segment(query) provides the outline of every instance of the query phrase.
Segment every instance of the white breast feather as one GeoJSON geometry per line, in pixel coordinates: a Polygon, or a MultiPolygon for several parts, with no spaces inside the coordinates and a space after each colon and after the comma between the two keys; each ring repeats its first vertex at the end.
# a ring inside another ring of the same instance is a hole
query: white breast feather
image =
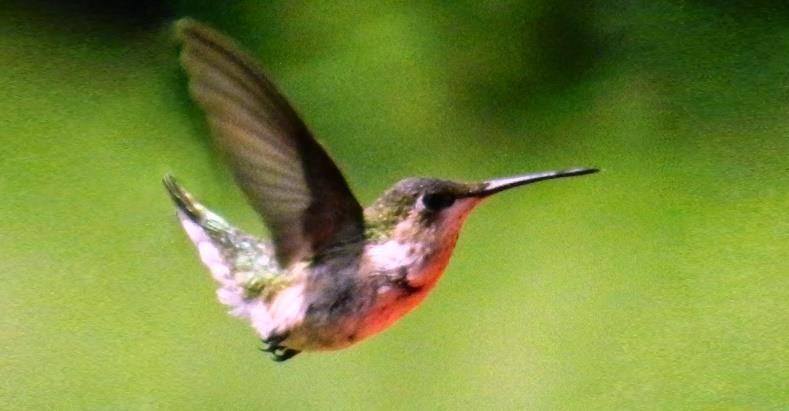
{"type": "Polygon", "coordinates": [[[366,253],[377,270],[384,271],[396,270],[404,266],[409,267],[414,267],[420,258],[419,247],[417,244],[409,244],[401,242],[397,240],[389,240],[383,243],[375,244],[368,246],[366,253]]]}

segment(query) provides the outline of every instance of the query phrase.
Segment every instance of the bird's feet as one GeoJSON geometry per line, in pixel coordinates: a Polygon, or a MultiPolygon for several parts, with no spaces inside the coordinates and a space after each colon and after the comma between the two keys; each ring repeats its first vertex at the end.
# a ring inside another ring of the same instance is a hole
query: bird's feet
{"type": "Polygon", "coordinates": [[[270,353],[272,354],[272,359],[277,362],[283,362],[297,355],[300,351],[288,348],[280,344],[287,338],[288,334],[275,334],[261,341],[266,345],[259,350],[270,353]]]}
{"type": "Polygon", "coordinates": [[[282,347],[272,352],[272,360],[278,362],[282,362],[287,360],[291,358],[300,353],[300,351],[292,349],[282,347]]]}

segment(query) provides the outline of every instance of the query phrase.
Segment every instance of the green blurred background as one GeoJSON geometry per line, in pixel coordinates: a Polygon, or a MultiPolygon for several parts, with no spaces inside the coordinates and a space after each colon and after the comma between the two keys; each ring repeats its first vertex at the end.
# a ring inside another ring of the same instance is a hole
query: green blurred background
{"type": "Polygon", "coordinates": [[[766,1],[538,1],[385,3],[153,1],[89,3],[93,2],[5,1],[0,12],[0,402],[5,409],[579,409],[787,409],[789,399],[789,5],[766,1]],[[605,171],[595,176],[540,184],[490,200],[468,220],[447,275],[422,307],[382,335],[341,352],[301,356],[278,365],[256,350],[259,344],[249,326],[227,316],[215,299],[211,280],[176,222],[159,178],[172,171],[198,196],[238,225],[261,234],[263,230],[213,149],[200,113],[188,99],[169,27],[173,19],[186,15],[201,19],[240,39],[264,65],[337,159],[358,196],[367,203],[396,179],[415,174],[472,180],[568,166],[598,166],[605,171]]]}

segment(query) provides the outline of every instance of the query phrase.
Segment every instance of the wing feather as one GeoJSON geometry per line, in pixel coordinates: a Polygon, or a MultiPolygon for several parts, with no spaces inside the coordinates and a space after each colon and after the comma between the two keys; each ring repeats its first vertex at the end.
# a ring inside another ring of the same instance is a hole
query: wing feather
{"type": "Polygon", "coordinates": [[[238,183],[271,231],[279,263],[283,266],[320,253],[324,250],[362,236],[362,210],[339,170],[286,100],[252,59],[238,48],[231,39],[193,20],[183,19],[176,23],[177,36],[182,43],[181,63],[190,78],[190,91],[194,99],[204,110],[216,141],[227,157],[238,183]]]}

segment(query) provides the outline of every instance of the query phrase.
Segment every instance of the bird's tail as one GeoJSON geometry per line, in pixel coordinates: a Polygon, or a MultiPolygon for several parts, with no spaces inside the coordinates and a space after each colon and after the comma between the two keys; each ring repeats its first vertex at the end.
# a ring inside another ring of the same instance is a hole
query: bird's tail
{"type": "Polygon", "coordinates": [[[281,290],[289,284],[281,275],[281,270],[275,260],[273,250],[270,245],[232,226],[221,217],[198,202],[169,175],[165,175],[163,182],[178,210],[177,215],[187,235],[197,248],[201,260],[211,273],[218,285],[217,295],[220,302],[230,308],[230,313],[235,316],[252,320],[254,326],[262,338],[269,338],[277,324],[272,320],[266,305],[260,296],[273,295],[281,290]]]}
{"type": "Polygon", "coordinates": [[[163,183],[173,201],[179,210],[197,224],[204,222],[206,215],[206,208],[194,200],[190,193],[187,192],[176,180],[173,176],[166,174],[163,179],[163,183]]]}
{"type": "Polygon", "coordinates": [[[218,293],[219,301],[230,307],[232,314],[241,317],[248,317],[250,307],[246,299],[247,293],[244,283],[239,282],[235,277],[235,273],[239,271],[238,262],[246,257],[248,261],[255,261],[257,257],[255,253],[258,249],[246,250],[235,249],[232,245],[243,241],[249,237],[230,225],[223,219],[198,202],[170,175],[165,175],[163,179],[164,185],[177,208],[177,215],[187,235],[197,248],[201,259],[219,285],[218,293]],[[245,252],[250,255],[240,255],[245,252]]]}

